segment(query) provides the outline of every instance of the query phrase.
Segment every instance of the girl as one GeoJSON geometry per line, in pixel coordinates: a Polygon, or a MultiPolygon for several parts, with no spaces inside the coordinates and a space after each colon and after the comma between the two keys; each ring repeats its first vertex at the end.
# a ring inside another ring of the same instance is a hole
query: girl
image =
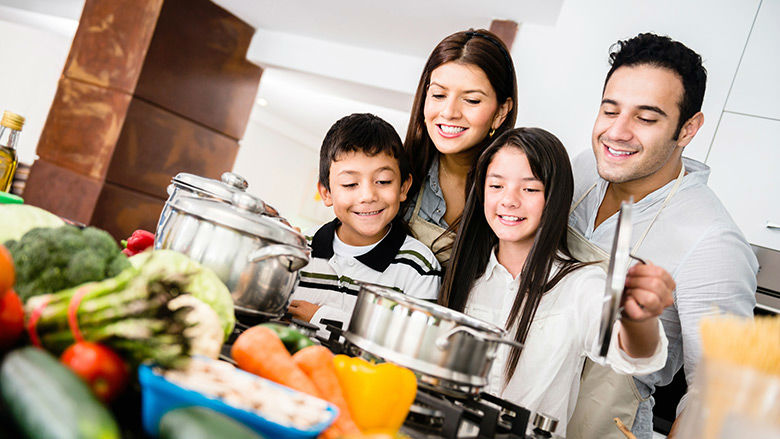
{"type": "Polygon", "coordinates": [[[497,36],[486,30],[457,32],[447,37],[436,46],[428,59],[420,79],[413,106],[404,147],[410,156],[413,180],[406,205],[406,218],[414,236],[432,249],[440,261],[445,262],[449,257],[455,230],[465,202],[467,188],[471,187],[473,164],[492,138],[515,125],[516,80],[511,57],[507,49],[497,36]]]}
{"type": "MultiPolygon", "coordinates": [[[[518,341],[525,344],[523,350],[502,346],[491,370],[488,391],[529,409],[556,417],[560,422],[558,433],[565,436],[566,424],[574,409],[579,386],[579,379],[586,356],[598,360],[598,335],[605,278],[604,270],[574,260],[567,249],[566,226],[573,189],[573,178],[567,153],[557,137],[539,128],[517,128],[502,134],[480,156],[476,166],[475,184],[468,197],[449,269],[444,280],[440,302],[449,307],[505,328],[518,341]]],[[[659,293],[628,287],[624,296],[625,311],[614,331],[606,361],[615,371],[632,375],[649,373],[664,367],[667,341],[657,317],[672,301],[671,291],[659,293]]]]}

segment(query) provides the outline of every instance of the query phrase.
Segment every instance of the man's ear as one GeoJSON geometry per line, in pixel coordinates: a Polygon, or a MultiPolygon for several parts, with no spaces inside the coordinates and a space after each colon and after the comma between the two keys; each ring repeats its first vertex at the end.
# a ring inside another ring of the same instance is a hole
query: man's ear
{"type": "Polygon", "coordinates": [[[684,147],[691,142],[694,137],[703,124],[704,120],[703,112],[699,112],[694,115],[687,121],[683,125],[680,130],[677,141],[678,147],[684,147]]]}
{"type": "Polygon", "coordinates": [[[505,120],[509,113],[513,107],[513,102],[511,98],[507,98],[507,99],[498,109],[491,126],[492,129],[498,129],[505,120]]]}
{"type": "Polygon", "coordinates": [[[330,191],[320,182],[317,182],[317,188],[318,192],[326,207],[330,207],[334,205],[333,204],[330,191]]]}
{"type": "Polygon", "coordinates": [[[410,174],[409,174],[406,180],[402,183],[401,187],[400,200],[402,202],[406,201],[408,192],[411,186],[413,179],[412,175],[410,174]]]}

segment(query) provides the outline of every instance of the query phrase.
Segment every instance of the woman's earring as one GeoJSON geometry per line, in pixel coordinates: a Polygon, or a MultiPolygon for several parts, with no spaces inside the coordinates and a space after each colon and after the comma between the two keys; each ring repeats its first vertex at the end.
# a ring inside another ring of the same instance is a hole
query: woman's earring
{"type": "Polygon", "coordinates": [[[491,130],[489,132],[489,137],[492,137],[495,133],[495,128],[491,128],[491,130]]]}

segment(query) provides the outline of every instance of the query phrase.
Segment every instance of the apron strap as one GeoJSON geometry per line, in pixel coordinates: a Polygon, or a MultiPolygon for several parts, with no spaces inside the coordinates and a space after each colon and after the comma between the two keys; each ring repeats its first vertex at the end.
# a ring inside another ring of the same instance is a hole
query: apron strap
{"type": "Polygon", "coordinates": [[[413,219],[418,216],[421,207],[424,189],[422,185],[418,193],[411,219],[413,219]]]}
{"type": "Polygon", "coordinates": [[[592,186],[588,189],[585,192],[572,206],[570,210],[569,215],[571,215],[576,209],[579,205],[589,194],[597,185],[597,182],[594,182],[592,186]]]}
{"type": "Polygon", "coordinates": [[[665,208],[672,197],[677,191],[682,181],[685,174],[685,166],[681,162],[681,169],[679,174],[672,188],[667,196],[640,238],[635,244],[631,252],[636,252],[642,244],[645,238],[648,234],[651,228],[663,209],[665,208]]]}

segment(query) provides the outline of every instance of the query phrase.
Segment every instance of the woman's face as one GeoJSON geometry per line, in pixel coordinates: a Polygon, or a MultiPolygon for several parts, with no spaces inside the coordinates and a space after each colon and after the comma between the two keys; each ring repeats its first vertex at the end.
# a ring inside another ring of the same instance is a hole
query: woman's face
{"type": "Polygon", "coordinates": [[[504,120],[511,106],[511,100],[499,106],[496,94],[485,73],[478,67],[472,64],[460,64],[453,61],[441,65],[432,71],[424,106],[424,118],[427,131],[438,151],[442,154],[458,154],[469,150],[487,137],[490,130],[498,128],[504,120]]]}
{"type": "Polygon", "coordinates": [[[527,157],[518,147],[504,147],[494,155],[487,169],[484,193],[484,210],[487,222],[498,238],[500,248],[519,248],[530,251],[541,219],[545,204],[544,185],[532,172],[527,157]]]}

